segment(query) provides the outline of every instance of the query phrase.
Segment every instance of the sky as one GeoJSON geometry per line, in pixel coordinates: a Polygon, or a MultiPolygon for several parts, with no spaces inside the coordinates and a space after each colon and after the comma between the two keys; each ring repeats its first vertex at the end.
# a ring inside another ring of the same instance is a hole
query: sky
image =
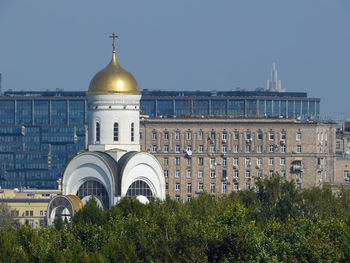
{"type": "Polygon", "coordinates": [[[86,91],[93,76],[108,64],[111,58],[112,41],[108,36],[114,31],[119,37],[116,44],[118,62],[135,76],[141,89],[162,90],[200,90],[204,91],[241,89],[254,90],[259,87],[265,87],[270,74],[272,63],[276,62],[279,76],[283,88],[291,92],[307,92],[309,97],[321,98],[321,113],[326,116],[350,118],[350,111],[348,105],[350,94],[350,0],[342,0],[178,0],[174,1],[158,0],[102,0],[62,0],[58,1],[36,0],[0,0],[0,73],[2,73],[2,90],[29,91],[38,91],[62,89],[69,91],[86,91]]]}

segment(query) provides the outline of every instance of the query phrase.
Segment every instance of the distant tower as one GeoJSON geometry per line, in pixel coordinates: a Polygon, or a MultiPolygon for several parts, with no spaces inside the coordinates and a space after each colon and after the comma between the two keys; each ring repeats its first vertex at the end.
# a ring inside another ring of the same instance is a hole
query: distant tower
{"type": "Polygon", "coordinates": [[[281,80],[278,80],[278,75],[276,67],[276,63],[274,62],[272,65],[272,69],[270,75],[270,80],[267,80],[267,91],[281,92],[285,91],[281,88],[281,80]]]}

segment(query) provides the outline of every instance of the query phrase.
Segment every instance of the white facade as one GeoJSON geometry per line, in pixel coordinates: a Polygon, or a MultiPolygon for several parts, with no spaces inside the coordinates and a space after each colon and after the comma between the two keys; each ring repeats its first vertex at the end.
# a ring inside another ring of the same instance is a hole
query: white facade
{"type": "Polygon", "coordinates": [[[89,151],[105,151],[116,148],[127,151],[140,151],[139,136],[139,115],[141,95],[88,95],[88,121],[89,125],[88,146],[89,151]],[[114,124],[118,124],[118,129],[117,140],[115,140],[114,128],[114,124]],[[96,132],[98,123],[100,126],[100,133],[98,137],[96,132]]]}

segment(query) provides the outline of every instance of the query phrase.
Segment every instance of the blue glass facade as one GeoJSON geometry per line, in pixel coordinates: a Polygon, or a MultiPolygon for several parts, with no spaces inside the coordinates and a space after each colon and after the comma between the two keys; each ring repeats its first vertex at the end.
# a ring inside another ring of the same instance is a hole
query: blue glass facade
{"type": "Polygon", "coordinates": [[[254,118],[269,117],[274,118],[278,117],[293,118],[299,117],[305,119],[311,117],[317,120],[320,114],[319,110],[320,98],[307,98],[307,93],[293,92],[278,92],[256,91],[238,91],[216,92],[193,92],[153,91],[143,90],[141,102],[141,114],[147,115],[151,118],[158,117],[216,117],[239,118],[254,118]]]}
{"type": "MultiPolygon", "coordinates": [[[[24,187],[39,188],[57,188],[57,179],[61,178],[66,163],[78,152],[85,149],[87,110],[85,92],[59,92],[5,92],[4,96],[0,97],[0,186],[4,188],[24,187]]],[[[247,118],[273,118],[278,117],[293,118],[300,117],[302,120],[312,116],[316,121],[320,113],[320,98],[307,98],[307,93],[286,92],[244,91],[205,92],[195,91],[178,92],[174,91],[154,91],[142,90],[141,114],[147,115],[151,118],[164,117],[175,117],[179,118],[192,117],[247,118]]]]}
{"type": "Polygon", "coordinates": [[[0,186],[4,188],[26,187],[33,188],[57,188],[57,180],[62,177],[63,170],[68,160],[78,152],[85,149],[85,144],[86,102],[85,97],[74,97],[62,98],[54,96],[34,96],[27,98],[23,96],[6,96],[0,97],[0,186]]]}

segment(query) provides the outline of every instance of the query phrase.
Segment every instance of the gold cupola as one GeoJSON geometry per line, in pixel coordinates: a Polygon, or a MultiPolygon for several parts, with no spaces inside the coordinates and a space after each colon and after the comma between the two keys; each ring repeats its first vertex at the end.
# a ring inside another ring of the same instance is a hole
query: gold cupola
{"type": "Polygon", "coordinates": [[[113,40],[113,48],[112,59],[110,63],[102,70],[95,75],[91,81],[87,95],[141,95],[136,79],[130,73],[120,66],[116,59],[115,42],[116,36],[114,32],[112,36],[113,40]]]}

